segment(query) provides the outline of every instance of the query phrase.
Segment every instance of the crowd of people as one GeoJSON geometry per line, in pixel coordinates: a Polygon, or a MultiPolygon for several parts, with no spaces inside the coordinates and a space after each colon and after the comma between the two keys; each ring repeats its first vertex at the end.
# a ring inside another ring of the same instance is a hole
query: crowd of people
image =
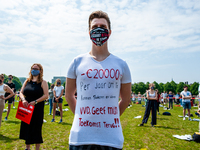
{"type": "MultiPolygon", "coordinates": [[[[195,100],[196,99],[192,98],[192,95],[190,91],[188,91],[188,86],[184,86],[183,89],[183,91],[179,94],[178,92],[176,95],[171,92],[173,91],[169,91],[168,93],[164,91],[164,92],[160,94],[158,90],[158,89],[153,90],[155,86],[153,83],[149,84],[149,88],[142,96],[141,95],[139,91],[136,97],[136,94],[132,92],[131,97],[131,104],[141,104],[141,98],[142,97],[145,102],[146,109],[145,112],[142,122],[139,126],[143,126],[147,121],[151,110],[152,116],[152,123],[151,121],[152,126],[156,125],[156,109],[159,116],[160,115],[159,111],[159,107],[161,106],[166,110],[174,109],[173,108],[174,103],[179,104],[181,104],[176,106],[183,107],[183,120],[187,119],[186,118],[186,109],[188,112],[188,120],[193,120],[190,118],[190,114],[191,104],[192,106],[195,100]]],[[[199,118],[200,114],[200,92],[199,90],[199,95],[197,95],[198,103],[198,111],[195,113],[199,118]]]]}
{"type": "MultiPolygon", "coordinates": [[[[122,150],[124,139],[120,121],[120,117],[130,103],[131,93],[131,76],[129,68],[126,62],[108,51],[107,41],[111,34],[111,24],[107,13],[100,11],[95,11],[90,14],[88,23],[89,27],[89,35],[92,42],[92,48],[90,52],[85,54],[82,54],[74,58],[69,67],[67,74],[65,89],[65,97],[70,108],[74,115],[74,119],[70,133],[69,140],[69,150],[92,150],[96,149],[101,150],[122,150]],[[117,123],[116,127],[110,128],[113,123],[117,123]],[[75,94],[77,91],[77,98],[75,98],[75,94]]],[[[41,142],[43,144],[42,132],[42,128],[44,116],[44,101],[49,98],[49,115],[51,115],[53,110],[53,117],[51,122],[55,121],[56,108],[58,104],[60,111],[60,123],[63,123],[62,116],[63,115],[62,108],[64,87],[61,85],[61,81],[57,78],[55,85],[53,83],[49,90],[47,83],[43,78],[43,69],[42,65],[38,63],[34,63],[29,70],[29,76],[23,85],[19,93],[20,98],[24,107],[26,108],[31,105],[35,106],[30,124],[21,121],[19,138],[25,140],[26,150],[29,150],[31,144],[35,144],[37,150],[39,150],[41,142]]],[[[141,104],[142,98],[144,96],[146,108],[142,122],[139,126],[144,126],[144,123],[147,123],[150,113],[152,113],[152,127],[156,126],[156,120],[157,110],[159,114],[159,104],[169,104],[168,109],[173,109],[173,96],[172,92],[160,94],[152,82],[143,96],[139,92],[137,96],[138,104],[141,104]]],[[[8,102],[8,111],[5,120],[9,119],[8,118],[15,91],[15,88],[12,82],[13,75],[9,75],[9,80],[7,84],[4,84],[4,76],[3,73],[0,77],[0,126],[1,124],[2,114],[5,104],[6,99],[8,102]]],[[[188,109],[188,114],[190,115],[191,106],[189,102],[191,98],[191,94],[185,86],[183,92],[181,92],[184,119],[186,109],[188,109]]],[[[134,93],[132,93],[132,101],[136,102],[136,97],[134,93]]]]}

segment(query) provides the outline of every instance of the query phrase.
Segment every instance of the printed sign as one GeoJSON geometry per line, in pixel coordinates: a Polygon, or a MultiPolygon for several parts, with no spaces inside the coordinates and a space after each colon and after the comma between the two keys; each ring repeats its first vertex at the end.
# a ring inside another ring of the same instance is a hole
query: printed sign
{"type": "Polygon", "coordinates": [[[19,101],[18,110],[17,108],[16,118],[19,119],[24,122],[28,124],[30,124],[30,123],[32,116],[34,108],[34,106],[32,105],[30,105],[26,108],[24,107],[21,101],[19,101]]]}

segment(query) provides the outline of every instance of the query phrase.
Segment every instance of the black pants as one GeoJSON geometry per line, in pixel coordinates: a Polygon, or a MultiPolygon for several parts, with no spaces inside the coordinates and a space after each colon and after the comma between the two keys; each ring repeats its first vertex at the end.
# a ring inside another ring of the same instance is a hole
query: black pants
{"type": "Polygon", "coordinates": [[[160,102],[157,102],[157,110],[159,113],[159,106],[160,102]]]}
{"type": "Polygon", "coordinates": [[[142,123],[147,123],[150,113],[151,109],[152,111],[152,120],[151,125],[156,125],[156,115],[157,101],[155,100],[147,100],[145,114],[144,115],[144,119],[143,117],[142,123]]]}

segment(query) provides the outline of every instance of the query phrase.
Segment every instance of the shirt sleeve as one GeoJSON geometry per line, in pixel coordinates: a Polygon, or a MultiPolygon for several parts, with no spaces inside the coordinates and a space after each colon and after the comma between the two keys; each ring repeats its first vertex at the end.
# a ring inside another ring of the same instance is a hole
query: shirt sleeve
{"type": "Polygon", "coordinates": [[[131,81],[131,76],[129,68],[126,62],[124,62],[123,73],[121,83],[123,84],[132,82],[131,81]]]}
{"type": "Polygon", "coordinates": [[[61,90],[65,89],[64,88],[62,85],[61,88],[62,86],[61,90]]]}
{"type": "Polygon", "coordinates": [[[76,79],[76,74],[75,63],[75,59],[74,59],[69,66],[67,73],[67,78],[76,79]]]}

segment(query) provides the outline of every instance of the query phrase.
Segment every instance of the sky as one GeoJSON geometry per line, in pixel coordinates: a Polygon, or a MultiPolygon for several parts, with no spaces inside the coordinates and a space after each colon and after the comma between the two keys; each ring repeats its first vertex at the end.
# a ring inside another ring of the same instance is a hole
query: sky
{"type": "Polygon", "coordinates": [[[139,82],[151,82],[155,81],[159,83],[171,82],[172,78],[176,83],[189,81],[189,83],[200,82],[200,70],[198,65],[200,64],[200,2],[196,0],[105,0],[15,0],[0,0],[0,73],[9,74],[19,77],[27,77],[32,63],[41,63],[44,69],[44,80],[51,82],[52,76],[66,76],[68,67],[73,58],[80,54],[90,52],[92,43],[89,37],[88,24],[88,17],[93,11],[100,10],[105,11],[109,15],[111,22],[111,27],[112,33],[108,41],[108,48],[110,52],[126,61],[131,71],[132,83],[139,82]]]}

